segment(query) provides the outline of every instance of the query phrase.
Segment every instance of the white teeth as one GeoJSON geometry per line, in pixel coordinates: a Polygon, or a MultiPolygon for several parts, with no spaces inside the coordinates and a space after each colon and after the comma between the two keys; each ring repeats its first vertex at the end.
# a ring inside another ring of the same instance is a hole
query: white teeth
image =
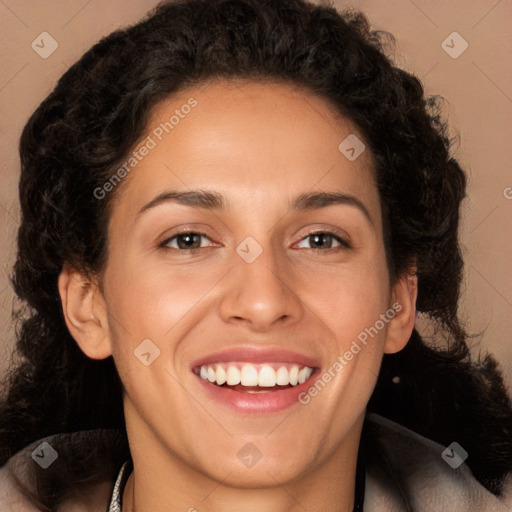
{"type": "Polygon", "coordinates": [[[228,385],[236,385],[240,383],[241,378],[240,371],[237,367],[233,366],[229,366],[226,372],[227,381],[226,379],[226,381],[228,385]]]}
{"type": "Polygon", "coordinates": [[[245,364],[241,370],[241,384],[244,386],[254,386],[258,385],[258,372],[255,367],[249,364],[245,364]]]}
{"type": "Polygon", "coordinates": [[[298,380],[299,384],[301,384],[307,380],[307,375],[308,369],[309,368],[305,367],[301,369],[298,374],[298,380]]]}
{"type": "Polygon", "coordinates": [[[217,384],[221,385],[225,383],[226,381],[226,372],[221,366],[217,366],[216,371],[216,380],[217,384]]]}
{"type": "Polygon", "coordinates": [[[289,383],[289,374],[288,369],[284,366],[282,366],[277,370],[276,375],[276,384],[279,385],[288,385],[289,383]]]}
{"type": "Polygon", "coordinates": [[[272,387],[276,385],[276,374],[275,370],[271,367],[266,365],[260,369],[258,379],[258,385],[262,387],[272,387]]]}
{"type": "Polygon", "coordinates": [[[297,385],[298,381],[299,366],[295,365],[290,369],[289,374],[289,383],[292,385],[297,385]]]}
{"type": "Polygon", "coordinates": [[[305,366],[300,366],[296,364],[284,363],[250,364],[252,363],[216,363],[218,364],[206,365],[201,366],[199,370],[199,376],[204,380],[221,385],[225,383],[231,386],[239,384],[243,386],[258,386],[267,388],[290,385],[295,386],[303,383],[310,377],[313,372],[313,368],[305,366]]]}

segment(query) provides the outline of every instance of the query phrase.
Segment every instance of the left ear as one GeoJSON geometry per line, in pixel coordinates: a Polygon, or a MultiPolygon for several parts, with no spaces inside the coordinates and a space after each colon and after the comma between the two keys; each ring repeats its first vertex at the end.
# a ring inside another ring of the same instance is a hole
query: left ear
{"type": "Polygon", "coordinates": [[[405,272],[397,281],[393,286],[391,296],[391,302],[390,307],[395,311],[395,315],[389,323],[384,346],[384,353],[393,353],[398,352],[404,348],[411,336],[415,321],[417,292],[417,276],[405,272]]]}

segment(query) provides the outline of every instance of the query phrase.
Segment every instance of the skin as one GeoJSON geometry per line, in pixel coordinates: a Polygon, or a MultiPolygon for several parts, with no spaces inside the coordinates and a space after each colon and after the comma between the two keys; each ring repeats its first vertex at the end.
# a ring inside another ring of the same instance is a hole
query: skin
{"type": "Polygon", "coordinates": [[[59,278],[59,288],[68,328],[85,354],[98,360],[113,355],[125,388],[124,408],[134,467],[123,496],[123,511],[189,510],[193,506],[199,511],[352,511],[357,453],[366,404],[374,388],[383,354],[399,351],[406,345],[414,325],[417,278],[404,274],[391,285],[384,250],[380,202],[373,176],[374,161],[368,148],[354,161],[349,161],[337,148],[350,133],[365,141],[353,122],[336,114],[329,102],[307,91],[286,84],[220,81],[187,88],[154,107],[146,136],[192,96],[199,103],[132,171],[117,191],[109,227],[109,255],[105,270],[94,280],[66,265],[59,278]],[[403,308],[310,403],[270,414],[246,415],[210,401],[197,377],[189,370],[191,361],[223,348],[238,346],[288,348],[317,359],[324,370],[349,349],[356,336],[374,323],[397,301],[403,308]],[[200,188],[225,195],[227,208],[213,211],[167,202],[138,214],[141,208],[164,191],[200,188]],[[354,196],[367,208],[369,219],[354,205],[338,204],[307,211],[289,209],[297,195],[313,191],[340,192],[354,196]],[[175,237],[167,249],[158,246],[182,228],[207,235],[196,239],[196,254],[179,248],[175,237]],[[149,338],[160,350],[160,357],[146,367],[132,353],[142,340],[149,338]],[[236,247],[250,235],[264,250],[254,262],[248,263],[236,253],[236,247]],[[263,456],[252,469],[242,465],[236,454],[246,443],[255,443],[263,456]],[[311,232],[333,232],[351,241],[348,249],[332,238],[315,245],[311,232]]]}

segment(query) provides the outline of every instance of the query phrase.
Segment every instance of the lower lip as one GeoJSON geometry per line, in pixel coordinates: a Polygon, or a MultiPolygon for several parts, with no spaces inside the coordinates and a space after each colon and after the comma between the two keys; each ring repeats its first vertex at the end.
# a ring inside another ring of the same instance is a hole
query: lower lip
{"type": "Polygon", "coordinates": [[[307,390],[320,372],[317,367],[305,382],[294,387],[278,391],[271,391],[263,393],[252,393],[237,391],[224,387],[218,386],[209,382],[194,374],[199,380],[206,391],[214,400],[227,406],[233,410],[247,414],[260,414],[280,412],[296,404],[300,404],[299,399],[299,395],[307,390]]]}

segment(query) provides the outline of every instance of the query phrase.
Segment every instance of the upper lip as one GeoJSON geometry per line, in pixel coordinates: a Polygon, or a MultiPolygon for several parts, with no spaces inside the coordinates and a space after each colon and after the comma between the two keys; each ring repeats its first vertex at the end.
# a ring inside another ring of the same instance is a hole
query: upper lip
{"type": "Polygon", "coordinates": [[[319,362],[308,356],[283,348],[278,348],[241,346],[237,346],[221,350],[210,354],[194,361],[191,367],[194,368],[214,363],[239,361],[258,364],[259,363],[274,362],[293,363],[314,368],[319,366],[319,362]]]}

